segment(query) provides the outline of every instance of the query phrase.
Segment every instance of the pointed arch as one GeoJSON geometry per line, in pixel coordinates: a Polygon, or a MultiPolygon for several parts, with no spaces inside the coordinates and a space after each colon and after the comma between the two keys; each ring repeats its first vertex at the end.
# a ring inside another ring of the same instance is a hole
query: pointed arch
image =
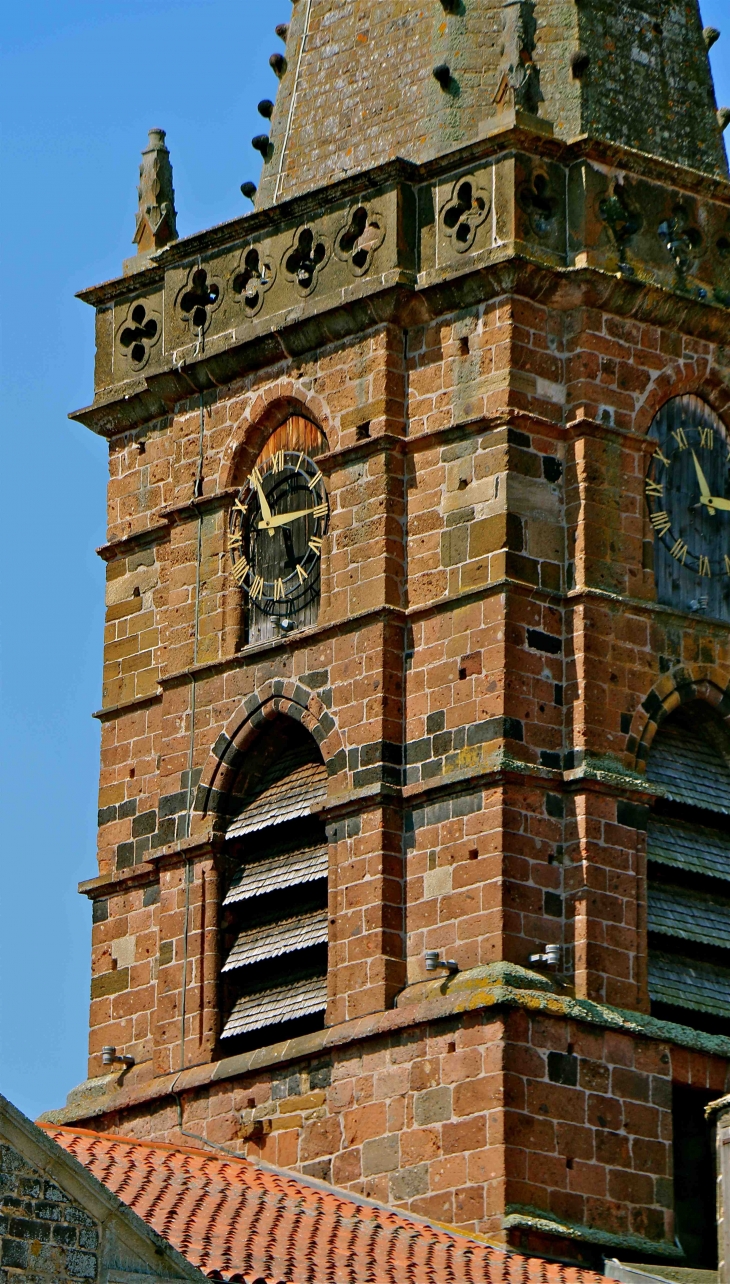
{"type": "Polygon", "coordinates": [[[215,828],[222,829],[225,824],[227,798],[231,793],[247,753],[262,729],[280,715],[297,721],[310,732],[319,747],[331,783],[346,770],[346,756],[342,740],[334,720],[318,696],[295,681],[276,678],[245,699],[218,738],[207,759],[196,794],[195,813],[199,820],[212,818],[215,828]]]}
{"type": "Polygon", "coordinates": [[[323,399],[293,380],[281,379],[251,397],[245,405],[243,412],[234,425],[222,454],[218,480],[219,491],[229,489],[237,484],[241,474],[256,457],[270,434],[291,416],[300,416],[309,420],[318,427],[328,441],[329,449],[333,448],[331,420],[323,399]]]}

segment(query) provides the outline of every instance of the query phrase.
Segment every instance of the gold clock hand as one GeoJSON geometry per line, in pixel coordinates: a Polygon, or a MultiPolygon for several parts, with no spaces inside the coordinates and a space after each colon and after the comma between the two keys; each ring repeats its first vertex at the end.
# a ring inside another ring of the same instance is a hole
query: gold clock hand
{"type": "Polygon", "coordinates": [[[309,515],[316,511],[313,509],[305,509],[276,515],[271,517],[268,522],[264,521],[259,523],[259,529],[271,529],[283,526],[288,525],[290,522],[309,515]]]}
{"type": "Polygon", "coordinates": [[[730,511],[730,500],[722,497],[715,497],[708,494],[701,496],[701,503],[707,506],[711,513],[715,510],[730,511]]]}
{"type": "Polygon", "coordinates": [[[698,461],[696,454],[693,449],[692,454],[693,460],[699,483],[701,493],[703,500],[706,498],[710,498],[711,494],[710,489],[698,461]]]}
{"type": "Polygon", "coordinates": [[[250,475],[258,494],[263,518],[263,521],[259,523],[259,528],[268,530],[273,539],[272,519],[272,515],[261,483],[255,472],[250,475]]]}

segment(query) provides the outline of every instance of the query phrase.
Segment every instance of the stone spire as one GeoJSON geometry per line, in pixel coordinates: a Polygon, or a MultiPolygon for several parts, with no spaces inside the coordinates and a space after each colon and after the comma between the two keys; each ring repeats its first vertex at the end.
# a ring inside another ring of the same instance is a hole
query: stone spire
{"type": "Polygon", "coordinates": [[[578,0],[426,0],[417,6],[409,0],[350,0],[295,0],[284,54],[274,56],[280,85],[272,116],[270,144],[261,150],[265,158],[257,205],[265,206],[399,156],[421,163],[503,127],[510,112],[524,113],[565,139],[588,136],[636,149],[714,175],[728,174],[698,0],[578,0]]]}
{"type": "Polygon", "coordinates": [[[177,239],[176,214],[174,199],[173,178],[169,152],[165,144],[165,130],[154,128],[149,131],[149,142],[142,154],[138,192],[139,203],[133,240],[137,247],[138,254],[160,249],[177,239]]]}

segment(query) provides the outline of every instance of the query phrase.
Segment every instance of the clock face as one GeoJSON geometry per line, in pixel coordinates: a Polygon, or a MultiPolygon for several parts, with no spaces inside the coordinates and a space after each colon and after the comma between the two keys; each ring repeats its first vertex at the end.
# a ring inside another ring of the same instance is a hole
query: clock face
{"type": "Polygon", "coordinates": [[[658,443],[644,484],[655,546],[655,572],[659,602],[685,610],[730,619],[730,437],[719,417],[696,396],[683,396],[668,402],[657,415],[649,434],[658,443]]]}
{"type": "Polygon", "coordinates": [[[282,449],[264,452],[252,470],[230,513],[228,539],[232,575],[237,585],[246,592],[253,609],[277,620],[285,628],[298,624],[319,593],[321,553],[329,519],[329,504],[324,479],[315,461],[302,450],[282,449]]]}

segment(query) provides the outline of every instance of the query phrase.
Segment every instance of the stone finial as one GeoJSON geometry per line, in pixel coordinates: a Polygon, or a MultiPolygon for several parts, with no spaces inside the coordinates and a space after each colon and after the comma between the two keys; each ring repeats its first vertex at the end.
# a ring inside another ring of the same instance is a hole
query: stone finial
{"type": "Polygon", "coordinates": [[[540,86],[540,70],[533,58],[536,42],[536,22],[534,14],[535,5],[534,0],[513,0],[505,6],[503,16],[504,54],[503,62],[506,62],[494,101],[499,109],[518,108],[532,115],[537,115],[540,102],[544,101],[540,86]]]}
{"type": "Polygon", "coordinates": [[[177,233],[172,170],[169,153],[165,143],[165,130],[154,128],[149,131],[149,142],[142,154],[138,192],[139,202],[134,239],[139,254],[162,248],[177,238],[177,233]]]}

